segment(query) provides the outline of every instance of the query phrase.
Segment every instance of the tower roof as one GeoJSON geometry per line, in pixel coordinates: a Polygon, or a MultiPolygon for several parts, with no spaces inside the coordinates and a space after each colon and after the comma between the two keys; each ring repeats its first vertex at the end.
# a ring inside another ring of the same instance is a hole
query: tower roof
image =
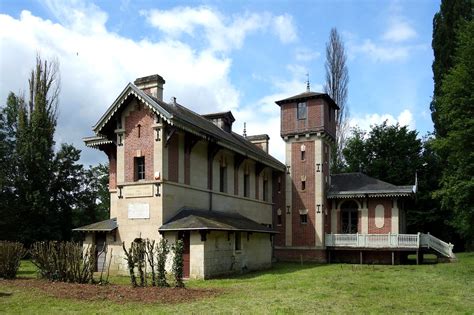
{"type": "Polygon", "coordinates": [[[329,95],[325,93],[321,93],[309,91],[307,91],[296,95],[282,100],[276,101],[276,104],[280,106],[284,104],[297,102],[298,101],[303,101],[311,99],[316,99],[320,98],[326,100],[330,105],[336,109],[339,109],[339,107],[329,95]]]}

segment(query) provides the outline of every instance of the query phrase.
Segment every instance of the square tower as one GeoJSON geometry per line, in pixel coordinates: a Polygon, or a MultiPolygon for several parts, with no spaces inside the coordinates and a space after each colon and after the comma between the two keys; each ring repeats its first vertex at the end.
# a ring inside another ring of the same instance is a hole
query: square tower
{"type": "Polygon", "coordinates": [[[331,149],[335,142],[336,130],[336,112],[339,108],[329,95],[309,91],[275,102],[281,109],[281,136],[286,144],[286,162],[287,172],[286,185],[285,234],[278,237],[284,237],[284,242],[286,249],[324,249],[325,217],[327,213],[328,206],[326,198],[326,193],[330,178],[330,171],[331,149]]]}

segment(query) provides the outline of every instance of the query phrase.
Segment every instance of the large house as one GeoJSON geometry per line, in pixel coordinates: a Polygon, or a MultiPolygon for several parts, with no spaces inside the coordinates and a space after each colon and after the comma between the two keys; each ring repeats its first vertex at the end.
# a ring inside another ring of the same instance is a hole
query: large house
{"type": "Polygon", "coordinates": [[[209,278],[219,275],[271,267],[273,259],[314,261],[399,262],[409,252],[421,252],[429,246],[446,256],[452,255],[452,246],[426,234],[405,235],[405,218],[403,200],[414,195],[417,186],[397,186],[357,173],[331,175],[329,165],[336,129],[335,117],[338,107],[328,95],[309,91],[275,102],[281,107],[281,135],[286,144],[286,164],[282,163],[268,154],[268,135],[247,136],[234,133],[231,126],[235,120],[231,112],[224,112],[201,115],[190,110],[176,101],[164,102],[162,98],[165,80],[160,75],[151,75],[129,83],[93,128],[95,136],[83,139],[87,146],[103,151],[109,158],[110,219],[75,229],[85,233],[84,244],[108,245],[113,248],[111,270],[126,271],[126,263],[122,250],[122,241],[128,245],[136,239],[158,239],[163,236],[173,244],[178,238],[184,241],[184,277],[209,278]]]}

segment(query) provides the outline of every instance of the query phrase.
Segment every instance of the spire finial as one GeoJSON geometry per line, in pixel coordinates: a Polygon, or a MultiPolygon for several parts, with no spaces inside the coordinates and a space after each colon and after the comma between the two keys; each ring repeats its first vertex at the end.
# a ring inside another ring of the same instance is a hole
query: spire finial
{"type": "Polygon", "coordinates": [[[306,73],[307,79],[306,84],[306,88],[307,92],[310,92],[310,84],[309,77],[309,73],[306,73]]]}
{"type": "Polygon", "coordinates": [[[243,135],[243,137],[247,138],[245,137],[247,137],[246,130],[246,122],[244,122],[243,135]]]}

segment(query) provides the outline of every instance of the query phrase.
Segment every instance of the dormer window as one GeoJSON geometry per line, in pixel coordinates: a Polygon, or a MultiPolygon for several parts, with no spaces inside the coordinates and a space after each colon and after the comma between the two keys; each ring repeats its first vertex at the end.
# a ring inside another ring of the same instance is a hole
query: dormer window
{"type": "Polygon", "coordinates": [[[297,104],[297,119],[299,120],[306,119],[307,117],[307,106],[306,102],[302,102],[297,104]]]}

